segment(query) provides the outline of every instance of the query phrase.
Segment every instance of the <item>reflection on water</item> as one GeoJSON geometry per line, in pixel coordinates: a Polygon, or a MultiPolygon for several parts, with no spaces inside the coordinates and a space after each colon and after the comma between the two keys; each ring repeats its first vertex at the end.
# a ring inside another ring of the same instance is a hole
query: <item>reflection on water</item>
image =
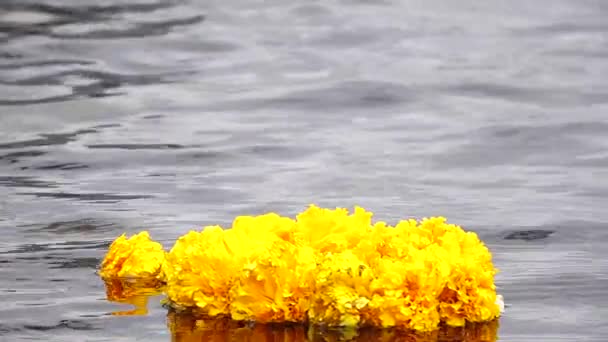
{"type": "Polygon", "coordinates": [[[173,342],[201,342],[208,341],[219,342],[242,341],[258,342],[267,341],[296,342],[325,342],[342,341],[365,342],[371,341],[386,342],[437,342],[441,341],[484,342],[493,342],[497,340],[498,320],[483,324],[475,324],[462,328],[441,327],[439,331],[424,334],[394,329],[373,329],[369,328],[357,329],[325,329],[318,327],[307,327],[303,325],[284,325],[250,324],[223,319],[212,319],[197,317],[187,314],[170,311],[167,317],[167,322],[173,342]]]}
{"type": "MultiPolygon", "coordinates": [[[[298,324],[255,324],[247,322],[239,322],[224,318],[214,318],[198,316],[185,312],[178,312],[172,309],[168,309],[167,318],[167,325],[172,337],[172,342],[203,342],[207,341],[218,342],[245,341],[254,342],[271,341],[294,342],[323,342],[342,341],[365,342],[369,341],[396,342],[428,342],[451,341],[476,342],[493,342],[497,340],[498,320],[481,324],[469,324],[463,328],[458,328],[443,326],[438,331],[423,333],[393,329],[376,329],[372,328],[352,329],[326,329],[322,327],[309,326],[298,324]]],[[[148,314],[148,302],[150,297],[157,296],[163,292],[162,284],[155,280],[110,279],[104,281],[107,299],[112,302],[131,305],[132,309],[111,312],[116,316],[139,316],[148,314]]]]}
{"type": "Polygon", "coordinates": [[[154,279],[128,279],[112,278],[103,281],[106,289],[106,297],[108,301],[124,304],[128,304],[135,307],[131,310],[112,312],[112,315],[120,316],[145,315],[148,313],[148,301],[151,296],[156,296],[161,294],[164,286],[158,281],[154,279]]]}

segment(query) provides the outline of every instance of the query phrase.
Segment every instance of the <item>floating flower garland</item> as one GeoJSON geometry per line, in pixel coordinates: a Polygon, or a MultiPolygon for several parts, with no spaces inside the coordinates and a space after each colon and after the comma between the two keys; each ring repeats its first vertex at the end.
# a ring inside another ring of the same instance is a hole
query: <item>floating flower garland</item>
{"type": "Polygon", "coordinates": [[[329,210],[312,205],[294,219],[273,214],[237,217],[229,230],[216,226],[205,227],[202,231],[192,231],[179,238],[171,250],[166,254],[158,243],[151,241],[146,231],[127,239],[123,234],[112,245],[102,264],[100,274],[105,279],[117,277],[154,278],[165,284],[164,290],[172,307],[191,311],[205,316],[261,323],[308,323],[312,325],[352,327],[395,327],[424,332],[437,330],[441,322],[451,326],[462,326],[467,322],[487,322],[499,317],[501,309],[501,298],[497,296],[494,283],[495,270],[490,252],[474,232],[468,232],[440,217],[421,220],[403,220],[393,227],[383,222],[372,223],[372,213],[357,206],[352,214],[345,209],[329,210]]]}

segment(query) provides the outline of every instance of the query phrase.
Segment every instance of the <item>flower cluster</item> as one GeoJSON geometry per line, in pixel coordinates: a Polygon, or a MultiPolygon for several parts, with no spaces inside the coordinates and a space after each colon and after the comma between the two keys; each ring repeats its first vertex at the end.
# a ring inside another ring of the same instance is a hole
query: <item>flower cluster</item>
{"type": "Polygon", "coordinates": [[[100,276],[105,279],[116,278],[152,278],[158,275],[165,257],[165,253],[161,244],[151,240],[148,231],[143,231],[129,238],[123,234],[111,244],[109,250],[101,264],[101,268],[99,272],[100,276]]]}
{"type": "Polygon", "coordinates": [[[142,237],[140,245],[133,246],[123,235],[112,245],[102,267],[102,274],[157,276],[166,284],[165,291],[169,302],[174,308],[191,310],[209,317],[227,317],[237,321],[254,321],[260,323],[306,322],[312,325],[358,327],[364,326],[405,328],[423,332],[436,330],[441,322],[451,326],[462,326],[467,322],[484,322],[494,320],[500,313],[494,282],[495,269],[489,251],[475,234],[448,223],[442,218],[400,221],[394,228],[383,222],[372,223],[372,213],[357,207],[352,214],[345,209],[324,209],[313,205],[293,219],[272,213],[259,216],[242,216],[235,219],[230,229],[210,225],[199,231],[192,231],[179,238],[169,253],[163,254],[142,237]],[[140,255],[144,250],[150,251],[151,256],[140,255]]]}

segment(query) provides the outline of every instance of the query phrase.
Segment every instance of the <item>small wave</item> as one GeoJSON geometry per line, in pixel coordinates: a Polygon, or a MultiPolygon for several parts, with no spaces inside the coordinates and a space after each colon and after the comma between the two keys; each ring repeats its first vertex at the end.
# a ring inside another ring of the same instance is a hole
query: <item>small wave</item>
{"type": "Polygon", "coordinates": [[[32,147],[46,146],[53,145],[63,145],[75,140],[78,136],[84,134],[97,133],[97,130],[89,129],[82,129],[74,132],[53,134],[40,134],[41,138],[5,143],[0,144],[0,149],[12,149],[32,147]]]}
{"type": "Polygon", "coordinates": [[[138,150],[145,150],[149,149],[156,150],[179,149],[185,148],[185,146],[178,144],[92,144],[86,146],[90,149],[115,149],[138,150]]]}
{"type": "Polygon", "coordinates": [[[522,240],[529,241],[543,239],[547,238],[554,233],[554,231],[548,230],[523,230],[519,231],[515,231],[508,234],[503,238],[506,240],[522,240]]]}
{"type": "Polygon", "coordinates": [[[28,150],[26,151],[22,151],[14,152],[2,155],[0,155],[0,160],[6,160],[10,163],[16,163],[20,161],[24,158],[41,156],[47,153],[48,152],[37,150],[28,150]]]}
{"type": "Polygon", "coordinates": [[[60,320],[57,324],[53,325],[24,325],[23,328],[29,330],[45,331],[49,331],[61,329],[82,330],[95,330],[99,329],[91,324],[81,320],[60,320]]]}
{"type": "Polygon", "coordinates": [[[608,103],[608,93],[593,91],[584,91],[578,88],[567,88],[563,87],[547,88],[524,86],[520,86],[492,83],[472,82],[452,86],[442,87],[445,92],[449,95],[453,95],[478,98],[483,99],[499,99],[512,102],[529,104],[550,107],[576,106],[594,104],[603,104],[608,103]]]}
{"type": "Polygon", "coordinates": [[[154,198],[150,195],[130,195],[122,194],[100,193],[81,193],[59,192],[28,192],[26,193],[19,193],[19,195],[32,195],[38,197],[47,197],[61,199],[73,199],[81,201],[92,202],[116,202],[126,200],[145,199],[154,198]]]}
{"type": "Polygon", "coordinates": [[[46,36],[51,38],[72,39],[105,39],[128,38],[161,35],[168,34],[174,27],[197,24],[204,20],[204,15],[195,15],[184,18],[177,18],[151,22],[130,23],[124,20],[120,20],[117,25],[116,19],[123,15],[134,13],[144,14],[166,9],[176,5],[172,2],[164,2],[145,4],[129,4],[98,6],[58,6],[38,3],[28,4],[17,2],[3,3],[4,19],[0,24],[0,32],[5,35],[4,41],[7,42],[24,36],[35,35],[46,36]],[[94,27],[96,23],[113,23],[114,28],[109,29],[91,30],[87,27],[94,27]],[[60,33],[63,28],[72,26],[79,29],[86,29],[82,32],[70,33],[60,33]]]}
{"type": "Polygon", "coordinates": [[[27,187],[34,188],[56,188],[59,184],[52,182],[40,180],[32,177],[24,176],[0,176],[0,186],[4,186],[8,187],[17,188],[27,187]]]}
{"type": "Polygon", "coordinates": [[[52,163],[54,164],[50,164],[33,167],[33,169],[38,170],[67,170],[84,169],[89,168],[89,166],[84,164],[78,163],[52,163]]]}

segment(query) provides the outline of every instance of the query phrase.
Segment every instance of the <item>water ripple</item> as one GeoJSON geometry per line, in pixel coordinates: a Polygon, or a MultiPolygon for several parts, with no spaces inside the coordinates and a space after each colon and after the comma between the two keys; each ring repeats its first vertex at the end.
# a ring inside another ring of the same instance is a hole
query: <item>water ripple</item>
{"type": "MultiPolygon", "coordinates": [[[[10,42],[30,36],[44,37],[65,44],[69,40],[89,41],[102,39],[109,40],[140,38],[166,35],[177,27],[190,26],[201,23],[205,16],[180,9],[177,17],[171,14],[171,9],[179,8],[180,4],[173,1],[139,4],[89,5],[75,5],[71,6],[40,3],[23,3],[19,1],[9,1],[0,12],[0,40],[7,48],[11,48],[10,42]]],[[[71,101],[83,98],[100,98],[123,95],[123,87],[134,86],[153,85],[172,82],[177,77],[191,74],[191,70],[187,74],[175,72],[169,75],[139,74],[130,75],[101,69],[98,62],[89,58],[76,59],[50,55],[38,54],[33,55],[0,51],[2,57],[11,60],[5,63],[0,63],[0,69],[8,72],[0,78],[0,86],[8,90],[5,94],[14,94],[13,96],[3,95],[0,99],[0,106],[17,106],[45,104],[71,101]],[[30,87],[47,87],[57,85],[60,90],[42,96],[30,87]]],[[[16,44],[13,48],[20,49],[16,44]]]]}
{"type": "Polygon", "coordinates": [[[0,186],[3,186],[17,188],[25,187],[38,188],[54,188],[59,186],[59,184],[53,182],[40,180],[33,177],[25,176],[0,176],[0,186]]]}
{"type": "Polygon", "coordinates": [[[26,62],[26,61],[21,62],[0,64],[0,70],[11,70],[23,68],[37,67],[60,66],[69,66],[74,65],[81,66],[85,66],[95,64],[91,61],[77,60],[67,60],[53,59],[51,60],[47,60],[26,62]]]}
{"type": "Polygon", "coordinates": [[[26,329],[42,331],[48,331],[60,329],[83,330],[89,331],[94,330],[100,329],[91,324],[84,321],[78,320],[60,320],[57,324],[53,325],[26,325],[22,326],[26,329]]]}
{"type": "Polygon", "coordinates": [[[96,269],[99,267],[101,260],[98,258],[85,257],[77,258],[71,257],[67,257],[64,259],[50,261],[48,262],[50,269],[60,269],[85,268],[96,269]]]}
{"type": "Polygon", "coordinates": [[[0,160],[5,160],[9,162],[10,163],[16,163],[20,161],[24,158],[41,156],[47,153],[48,152],[37,150],[29,150],[25,151],[20,151],[8,153],[9,154],[0,155],[0,160]]]}
{"type": "Polygon", "coordinates": [[[0,143],[0,149],[11,149],[33,147],[56,145],[62,145],[75,140],[79,135],[97,133],[97,130],[89,129],[83,129],[68,133],[50,134],[40,134],[41,138],[28,140],[5,143],[0,143]]]}
{"type": "Polygon", "coordinates": [[[0,99],[0,105],[17,105],[54,102],[83,97],[91,97],[95,98],[120,95],[124,93],[118,91],[110,92],[112,90],[127,86],[142,86],[155,84],[170,83],[174,81],[171,78],[180,74],[176,73],[169,75],[131,75],[84,69],[72,69],[74,70],[62,71],[44,75],[40,75],[14,80],[4,80],[0,79],[0,85],[21,87],[44,86],[51,86],[55,85],[69,87],[71,90],[71,94],[53,96],[42,98],[22,100],[0,99]]]}
{"type": "Polygon", "coordinates": [[[38,197],[45,197],[61,199],[70,199],[89,202],[116,202],[126,200],[145,199],[154,198],[150,195],[132,195],[122,194],[100,193],[82,193],[60,192],[23,192],[18,195],[32,195],[38,197]]]}
{"type": "Polygon", "coordinates": [[[87,146],[88,148],[93,149],[116,149],[137,150],[153,150],[182,149],[186,147],[178,144],[92,144],[87,146]]]}
{"type": "Polygon", "coordinates": [[[91,30],[86,32],[74,33],[50,33],[49,36],[60,39],[106,39],[129,38],[145,37],[168,34],[174,27],[197,24],[203,21],[205,17],[202,15],[196,15],[191,17],[178,19],[169,20],[151,23],[140,23],[133,25],[135,26],[121,29],[107,29],[91,30]]]}
{"type": "Polygon", "coordinates": [[[58,102],[62,102],[71,100],[75,100],[79,97],[74,94],[67,95],[63,95],[46,97],[42,98],[22,100],[16,100],[0,99],[0,106],[16,106],[29,105],[46,104],[58,102]]]}
{"type": "Polygon", "coordinates": [[[33,167],[33,169],[38,170],[69,170],[84,169],[89,168],[89,166],[84,164],[78,163],[55,163],[51,164],[43,165],[33,167]]]}
{"type": "Polygon", "coordinates": [[[83,234],[106,231],[116,227],[114,224],[110,223],[100,222],[94,219],[87,218],[85,219],[66,221],[62,221],[45,224],[34,225],[34,227],[29,228],[25,226],[27,233],[35,234],[44,233],[49,233],[61,235],[72,234],[83,234]]]}
{"type": "Polygon", "coordinates": [[[30,243],[20,244],[13,248],[6,251],[0,251],[0,254],[26,254],[25,258],[30,257],[32,253],[46,252],[51,251],[74,251],[86,249],[104,249],[108,247],[111,241],[105,241],[101,242],[97,241],[78,241],[70,241],[51,243],[30,243]]]}
{"type": "Polygon", "coordinates": [[[554,231],[548,230],[524,230],[520,231],[516,231],[510,233],[505,236],[505,240],[519,240],[530,241],[534,240],[545,239],[555,232],[554,231]]]}
{"type": "Polygon", "coordinates": [[[489,83],[480,83],[465,83],[445,88],[449,93],[457,95],[488,99],[493,98],[516,102],[540,105],[547,107],[576,106],[587,104],[604,104],[608,103],[608,93],[604,92],[592,91],[575,88],[546,88],[489,83]]]}
{"type": "Polygon", "coordinates": [[[296,108],[302,110],[323,111],[341,109],[367,109],[381,107],[388,107],[411,102],[417,99],[415,90],[402,84],[390,82],[366,81],[345,81],[331,86],[312,90],[296,90],[274,98],[246,99],[228,102],[214,103],[209,109],[218,110],[240,109],[245,110],[269,108],[278,109],[296,108]]]}
{"type": "Polygon", "coordinates": [[[132,4],[110,5],[59,6],[40,3],[23,3],[10,0],[7,4],[3,4],[4,17],[0,24],[0,32],[6,35],[5,42],[26,35],[41,35],[50,37],[66,39],[73,38],[117,38],[140,37],[150,35],[162,35],[168,33],[173,27],[194,24],[201,22],[205,16],[199,15],[178,19],[172,19],[150,23],[140,23],[131,28],[100,30],[71,34],[67,33],[55,33],[57,29],[67,25],[82,24],[92,24],[98,22],[110,21],[117,16],[132,13],[144,14],[164,10],[175,5],[172,1],[144,4],[132,4]]]}

